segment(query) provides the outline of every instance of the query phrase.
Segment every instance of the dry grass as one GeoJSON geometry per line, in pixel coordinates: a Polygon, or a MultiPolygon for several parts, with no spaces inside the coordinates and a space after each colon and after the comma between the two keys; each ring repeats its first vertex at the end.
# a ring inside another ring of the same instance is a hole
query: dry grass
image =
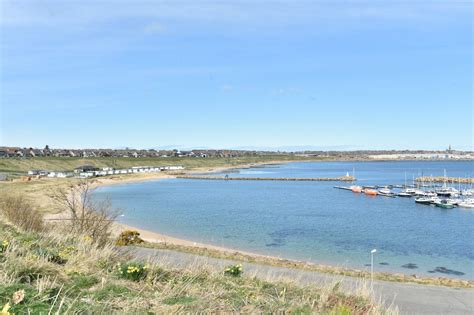
{"type": "Polygon", "coordinates": [[[131,259],[129,255],[109,244],[98,244],[90,241],[87,237],[60,233],[54,224],[42,233],[24,233],[12,226],[0,224],[0,241],[8,240],[9,244],[5,252],[0,255],[0,307],[7,302],[12,303],[12,295],[19,290],[25,290],[25,300],[11,308],[14,313],[77,313],[81,312],[92,313],[108,312],[129,313],[230,313],[234,312],[249,313],[353,314],[396,314],[396,309],[383,310],[380,305],[371,302],[369,295],[363,296],[359,294],[348,295],[341,292],[338,285],[330,284],[319,287],[313,285],[301,287],[294,280],[274,277],[270,274],[262,280],[250,274],[239,277],[224,276],[221,267],[204,263],[195,263],[177,268],[169,261],[157,259],[150,261],[145,277],[138,281],[122,279],[117,273],[115,266],[118,262],[125,263],[131,259]]]}
{"type": "Polygon", "coordinates": [[[0,197],[0,214],[5,217],[8,221],[26,231],[40,232],[44,229],[43,219],[43,215],[32,206],[31,202],[28,201],[23,197],[19,195],[13,196],[8,195],[0,197]]]}
{"type": "MultiPolygon", "coordinates": [[[[164,249],[188,253],[216,258],[244,262],[264,264],[279,267],[318,272],[342,276],[347,276],[365,279],[370,278],[370,273],[366,271],[337,267],[326,265],[320,265],[307,262],[299,261],[266,256],[245,254],[237,251],[223,251],[210,248],[180,245],[167,243],[154,243],[146,242],[138,245],[139,246],[150,248],[164,249]]],[[[474,281],[442,277],[434,278],[411,276],[403,274],[395,274],[391,273],[375,272],[373,277],[379,280],[395,282],[408,282],[420,284],[436,285],[440,285],[448,287],[463,288],[474,288],[474,281]]]]}

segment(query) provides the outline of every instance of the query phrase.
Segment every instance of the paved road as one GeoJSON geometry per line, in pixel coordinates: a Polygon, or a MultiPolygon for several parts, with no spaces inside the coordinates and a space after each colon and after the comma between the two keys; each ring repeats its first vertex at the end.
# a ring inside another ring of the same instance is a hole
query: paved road
{"type": "MultiPolygon", "coordinates": [[[[374,281],[375,298],[383,301],[387,305],[393,304],[399,308],[401,314],[474,314],[474,289],[460,289],[444,287],[381,281],[374,281]]],[[[369,285],[368,281],[350,277],[344,277],[309,271],[305,271],[250,263],[243,263],[246,275],[255,276],[262,279],[289,279],[304,285],[310,284],[325,285],[335,284],[338,280],[342,282],[341,288],[347,292],[353,292],[363,285],[369,285]]],[[[171,266],[186,268],[195,265],[207,265],[221,269],[225,266],[236,262],[229,260],[213,258],[166,250],[142,248],[129,248],[132,255],[139,259],[154,261],[171,266]]]]}

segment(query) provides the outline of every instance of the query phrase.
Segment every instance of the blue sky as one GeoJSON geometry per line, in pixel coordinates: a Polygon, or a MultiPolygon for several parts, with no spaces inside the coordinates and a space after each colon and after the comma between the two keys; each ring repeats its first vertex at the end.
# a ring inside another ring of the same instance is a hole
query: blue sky
{"type": "Polygon", "coordinates": [[[472,79],[473,72],[472,5],[471,1],[441,0],[405,1],[401,0],[357,1],[196,1],[51,0],[47,1],[1,0],[1,99],[0,145],[68,147],[122,147],[149,148],[153,147],[258,148],[387,149],[445,149],[449,144],[458,149],[472,149],[473,138],[472,79]]]}

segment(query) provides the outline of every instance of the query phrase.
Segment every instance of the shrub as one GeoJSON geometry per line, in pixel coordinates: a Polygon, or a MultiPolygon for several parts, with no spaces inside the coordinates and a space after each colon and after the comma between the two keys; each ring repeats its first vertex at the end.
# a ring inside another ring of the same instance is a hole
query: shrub
{"type": "Polygon", "coordinates": [[[118,211],[112,208],[111,203],[107,200],[101,201],[93,200],[89,181],[84,181],[68,189],[62,189],[57,191],[56,195],[53,196],[60,206],[65,208],[71,217],[65,224],[64,228],[69,232],[78,235],[86,235],[90,238],[92,242],[102,246],[108,244],[114,221],[118,215],[118,211]]]}
{"type": "Polygon", "coordinates": [[[130,230],[124,230],[119,236],[116,241],[116,245],[119,246],[125,246],[143,243],[143,239],[140,238],[140,234],[138,231],[130,230]]]}
{"type": "Polygon", "coordinates": [[[24,197],[20,196],[3,196],[0,201],[0,208],[1,212],[6,219],[16,226],[26,231],[39,232],[43,231],[44,227],[43,215],[38,211],[34,209],[30,202],[27,201],[24,197]]]}
{"type": "Polygon", "coordinates": [[[133,262],[123,264],[119,263],[117,265],[117,271],[119,278],[135,281],[139,281],[143,279],[147,276],[148,265],[144,265],[143,263],[133,262]]]}
{"type": "Polygon", "coordinates": [[[236,264],[238,265],[233,265],[226,267],[226,269],[224,271],[224,275],[226,275],[236,277],[240,277],[243,272],[242,264],[236,264]]]}

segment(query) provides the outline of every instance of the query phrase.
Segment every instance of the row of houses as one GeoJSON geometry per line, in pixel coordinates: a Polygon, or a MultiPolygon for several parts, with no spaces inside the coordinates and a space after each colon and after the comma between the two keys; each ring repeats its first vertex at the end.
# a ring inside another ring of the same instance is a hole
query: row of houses
{"type": "Polygon", "coordinates": [[[129,174],[138,173],[153,173],[165,171],[177,171],[182,170],[185,168],[179,165],[177,166],[162,166],[158,167],[152,166],[137,166],[126,169],[116,169],[109,167],[99,168],[92,166],[88,165],[84,165],[76,168],[71,172],[56,171],[38,170],[32,170],[28,171],[28,176],[34,176],[56,178],[64,178],[71,177],[86,178],[103,176],[112,175],[129,174]]]}
{"type": "Polygon", "coordinates": [[[148,150],[120,149],[121,150],[103,149],[51,149],[47,145],[44,149],[32,148],[6,147],[0,147],[0,158],[24,158],[47,157],[67,157],[94,158],[101,157],[124,158],[128,158],[159,157],[163,158],[170,157],[187,157],[202,158],[215,157],[228,158],[246,156],[252,156],[264,154],[269,154],[264,152],[232,150],[190,150],[186,151],[182,150],[156,150],[152,149],[148,150]]]}

